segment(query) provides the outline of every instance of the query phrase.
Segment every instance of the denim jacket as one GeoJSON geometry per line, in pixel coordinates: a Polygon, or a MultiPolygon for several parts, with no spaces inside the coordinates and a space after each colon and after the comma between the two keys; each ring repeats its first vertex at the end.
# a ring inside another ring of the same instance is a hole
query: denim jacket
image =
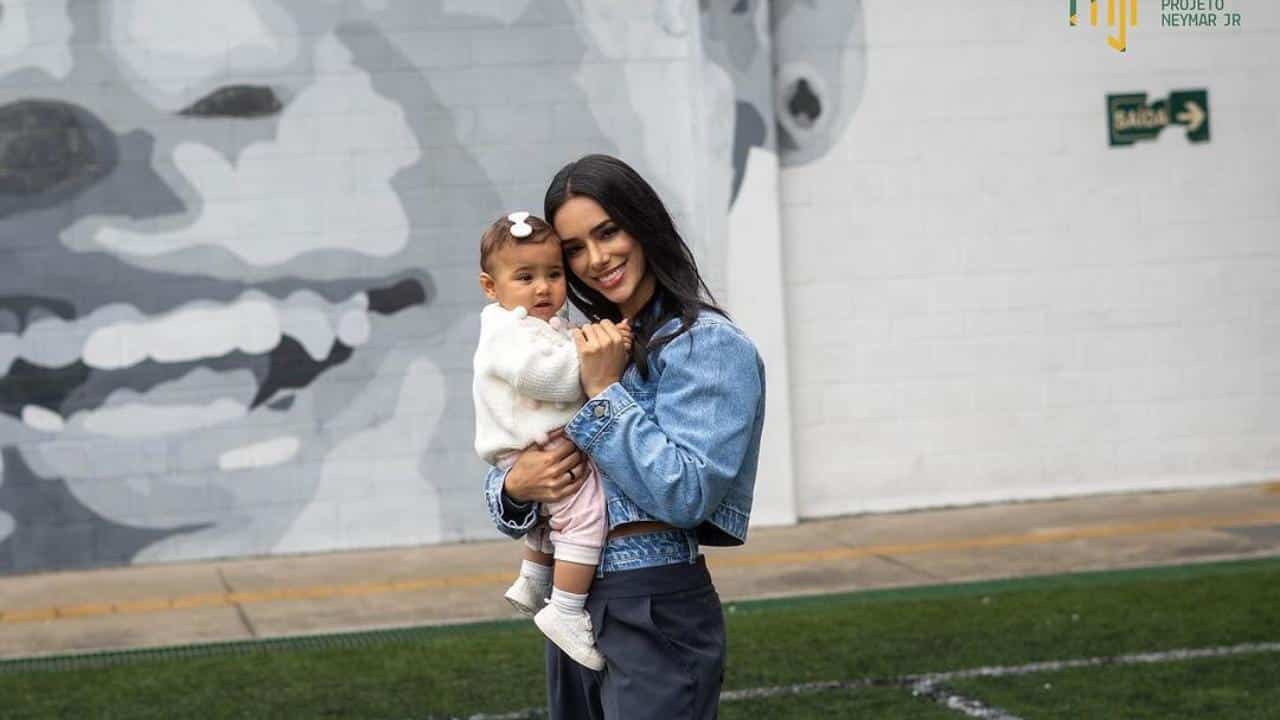
{"type": "MultiPolygon", "coordinates": [[[[650,357],[649,378],[643,378],[634,364],[628,366],[621,379],[588,401],[565,427],[565,434],[596,463],[606,498],[609,529],[632,522],[655,520],[690,531],[692,541],[707,545],[741,545],[746,539],[763,424],[765,401],[765,370],[754,344],[731,322],[715,312],[703,311],[688,330],[650,357]]],[[[521,537],[537,520],[537,504],[515,504],[502,490],[506,471],[491,467],[486,477],[486,500],[497,529],[512,537],[521,537]]],[[[677,329],[679,320],[673,318],[652,334],[657,337],[677,329]]]]}

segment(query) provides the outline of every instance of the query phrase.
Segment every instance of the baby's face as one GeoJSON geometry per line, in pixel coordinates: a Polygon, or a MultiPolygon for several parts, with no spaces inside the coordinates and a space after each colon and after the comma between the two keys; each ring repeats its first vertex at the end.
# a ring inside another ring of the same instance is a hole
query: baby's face
{"type": "Polygon", "coordinates": [[[559,240],[552,238],[540,243],[510,243],[493,253],[490,277],[493,284],[485,286],[486,294],[506,309],[511,310],[518,306],[524,306],[530,315],[548,322],[562,306],[566,298],[566,281],[559,240]]]}

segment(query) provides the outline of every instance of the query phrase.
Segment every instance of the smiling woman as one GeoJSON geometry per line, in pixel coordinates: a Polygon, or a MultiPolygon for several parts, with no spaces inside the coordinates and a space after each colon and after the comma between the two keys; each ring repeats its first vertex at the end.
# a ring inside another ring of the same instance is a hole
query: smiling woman
{"type": "MultiPolygon", "coordinates": [[[[726,652],[724,618],[699,545],[742,545],[751,511],[764,415],[764,366],[753,344],[715,304],[688,249],[657,193],[634,169],[615,157],[591,154],[564,167],[552,180],[545,198],[546,215],[562,239],[573,303],[595,323],[575,331],[582,387],[591,397],[564,427],[564,434],[599,469],[610,531],[585,605],[606,670],[591,669],[552,643],[547,644],[548,687],[553,718],[715,718],[726,652]],[[617,326],[625,320],[634,330],[631,354],[617,326]]],[[[555,442],[528,449],[488,473],[486,495],[497,529],[518,538],[538,521],[538,503],[556,503],[579,490],[572,470],[580,452],[555,442]]]]}
{"type": "Polygon", "coordinates": [[[557,228],[561,231],[563,252],[574,274],[583,285],[617,306],[623,317],[633,319],[639,309],[652,297],[655,285],[653,275],[645,271],[645,256],[643,247],[614,221],[596,201],[586,196],[574,196],[565,202],[557,216],[557,228]]]}

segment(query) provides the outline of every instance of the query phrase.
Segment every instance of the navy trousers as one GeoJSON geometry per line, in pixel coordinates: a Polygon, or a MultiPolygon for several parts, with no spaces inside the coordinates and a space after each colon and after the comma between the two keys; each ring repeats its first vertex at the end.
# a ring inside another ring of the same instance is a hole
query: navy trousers
{"type": "Polygon", "coordinates": [[[595,672],[577,664],[548,641],[546,663],[550,720],[702,720],[716,718],[724,670],[726,635],[720,602],[702,556],[695,562],[611,573],[594,581],[587,603],[598,646],[608,662],[605,671],[595,672]]]}

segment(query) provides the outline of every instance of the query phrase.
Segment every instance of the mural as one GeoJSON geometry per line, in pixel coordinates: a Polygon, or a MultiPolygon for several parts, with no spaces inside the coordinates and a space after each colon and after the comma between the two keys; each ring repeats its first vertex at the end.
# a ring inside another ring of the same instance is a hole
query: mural
{"type": "Polygon", "coordinates": [[[808,0],[773,0],[771,31],[773,50],[772,96],[778,133],[777,145],[783,166],[801,165],[819,158],[843,135],[861,99],[866,72],[866,43],[861,2],[819,3],[808,0]]]}
{"type": "MultiPolygon", "coordinates": [[[[510,207],[540,207],[543,184],[564,161],[588,151],[613,152],[631,160],[689,215],[724,213],[742,181],[749,147],[774,147],[769,35],[797,38],[817,26],[837,41],[813,51],[787,50],[789,113],[775,130],[783,161],[815,158],[852,111],[861,85],[842,50],[862,27],[859,3],[825,16],[808,2],[732,3],[579,4],[555,0],[474,3],[455,0],[230,0],[194,5],[151,0],[0,2],[0,573],[139,562],[408,544],[492,536],[478,490],[482,469],[471,451],[470,360],[481,298],[474,291],[476,228],[510,207]],[[722,154],[701,179],[723,189],[719,207],[691,198],[661,140],[674,120],[651,102],[665,87],[643,71],[655,52],[675,66],[704,63],[726,80],[707,115],[732,118],[722,154]]],[[[697,241],[705,249],[727,241],[714,233],[697,241]]]]}

